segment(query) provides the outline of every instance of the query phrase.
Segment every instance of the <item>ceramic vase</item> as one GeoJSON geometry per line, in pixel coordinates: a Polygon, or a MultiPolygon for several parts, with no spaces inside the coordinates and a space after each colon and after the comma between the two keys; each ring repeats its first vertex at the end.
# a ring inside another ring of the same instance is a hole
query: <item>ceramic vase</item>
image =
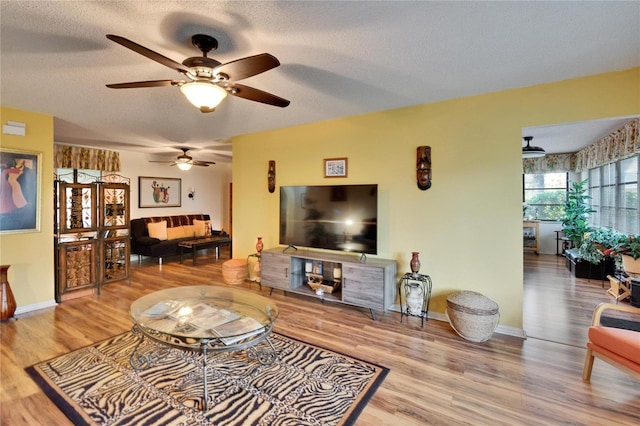
{"type": "Polygon", "coordinates": [[[15,299],[8,281],[8,270],[11,265],[0,265],[1,288],[0,301],[1,299],[0,314],[0,320],[4,321],[10,318],[14,315],[16,308],[16,304],[15,299]]]}
{"type": "Polygon", "coordinates": [[[262,237],[257,237],[256,248],[257,253],[260,255],[262,250],[263,250],[263,246],[262,237]]]}
{"type": "Polygon", "coordinates": [[[424,300],[422,287],[418,285],[409,285],[405,288],[406,294],[406,299],[408,314],[420,316],[422,313],[422,308],[424,300]]]}
{"type": "Polygon", "coordinates": [[[421,266],[419,258],[419,252],[412,252],[412,257],[410,263],[410,267],[412,272],[414,276],[417,276],[421,266]]]}

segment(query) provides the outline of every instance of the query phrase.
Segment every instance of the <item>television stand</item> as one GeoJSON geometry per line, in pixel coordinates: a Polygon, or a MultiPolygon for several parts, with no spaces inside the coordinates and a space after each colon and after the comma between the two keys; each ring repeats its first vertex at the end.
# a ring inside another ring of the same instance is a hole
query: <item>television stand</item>
{"type": "Polygon", "coordinates": [[[261,251],[261,285],[282,290],[286,293],[289,292],[317,298],[322,302],[333,302],[351,305],[369,309],[373,320],[375,320],[374,310],[387,311],[396,301],[396,284],[397,264],[395,260],[372,258],[363,263],[356,254],[324,252],[302,249],[287,253],[288,246],[284,249],[278,247],[261,251]],[[318,287],[322,287],[322,291],[317,291],[318,287]]]}
{"type": "Polygon", "coordinates": [[[289,245],[281,251],[284,253],[289,249],[291,248],[292,249],[295,251],[297,251],[298,250],[296,246],[292,245],[289,245]]]}

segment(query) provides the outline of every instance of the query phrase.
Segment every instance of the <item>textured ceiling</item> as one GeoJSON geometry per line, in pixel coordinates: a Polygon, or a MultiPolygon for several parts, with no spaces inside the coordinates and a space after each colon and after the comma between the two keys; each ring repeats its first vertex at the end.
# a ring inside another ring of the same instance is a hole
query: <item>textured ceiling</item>
{"type": "MultiPolygon", "coordinates": [[[[158,1],[0,1],[1,70],[1,101],[4,106],[54,115],[56,141],[155,153],[170,152],[174,146],[191,146],[215,160],[230,150],[227,140],[236,135],[554,81],[640,66],[640,2],[398,2],[158,1]],[[240,82],[291,100],[291,106],[282,109],[229,96],[214,113],[203,114],[190,105],[176,87],[113,90],[105,87],[106,83],[179,78],[180,74],[106,39],[105,34],[121,35],[177,61],[200,54],[190,43],[191,34],[204,33],[216,37],[221,47],[209,55],[222,63],[267,51],[279,59],[282,66],[240,82]]],[[[524,130],[534,136],[534,145],[543,146],[549,153],[576,150],[568,130],[585,129],[575,124],[524,130]]],[[[616,128],[620,122],[608,120],[589,124],[593,140],[579,139],[584,147],[616,128]]]]}

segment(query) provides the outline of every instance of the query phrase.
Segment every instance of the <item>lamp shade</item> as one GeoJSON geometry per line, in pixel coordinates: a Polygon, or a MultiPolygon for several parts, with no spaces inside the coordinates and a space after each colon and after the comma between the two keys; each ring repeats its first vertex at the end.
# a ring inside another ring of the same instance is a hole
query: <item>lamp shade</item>
{"type": "Polygon", "coordinates": [[[546,153],[544,149],[540,147],[534,146],[530,146],[530,141],[534,138],[531,136],[527,136],[523,138],[528,144],[522,148],[522,158],[533,158],[544,157],[546,153]]]}
{"type": "Polygon", "coordinates": [[[199,80],[187,83],[180,86],[181,91],[189,101],[203,112],[209,112],[214,110],[227,95],[226,90],[211,82],[199,80]]]}

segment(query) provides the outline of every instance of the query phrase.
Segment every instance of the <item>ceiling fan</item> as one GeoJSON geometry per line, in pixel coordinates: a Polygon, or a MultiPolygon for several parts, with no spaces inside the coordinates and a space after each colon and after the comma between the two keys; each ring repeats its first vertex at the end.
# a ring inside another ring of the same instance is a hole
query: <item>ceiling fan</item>
{"type": "Polygon", "coordinates": [[[221,101],[229,94],[249,100],[279,107],[285,107],[289,105],[290,101],[258,89],[235,83],[238,81],[267,71],[280,65],[278,59],[268,53],[264,53],[239,59],[223,64],[207,56],[208,52],[217,49],[218,41],[209,35],[199,34],[192,36],[192,44],[202,52],[202,56],[190,57],[180,63],[125,38],[120,36],[108,34],[107,38],[146,57],[181,73],[186,78],[181,80],[155,80],[113,84],[107,84],[106,87],[116,89],[173,86],[178,86],[190,102],[204,113],[214,111],[221,101]]]}
{"type": "Polygon", "coordinates": [[[186,148],[182,147],[178,149],[183,150],[183,154],[177,156],[176,160],[152,160],[149,162],[166,163],[171,163],[170,166],[176,166],[182,170],[187,171],[193,166],[199,166],[208,167],[209,165],[216,164],[215,162],[207,161],[201,161],[195,160],[189,155],[186,153],[192,148],[186,148]]]}

